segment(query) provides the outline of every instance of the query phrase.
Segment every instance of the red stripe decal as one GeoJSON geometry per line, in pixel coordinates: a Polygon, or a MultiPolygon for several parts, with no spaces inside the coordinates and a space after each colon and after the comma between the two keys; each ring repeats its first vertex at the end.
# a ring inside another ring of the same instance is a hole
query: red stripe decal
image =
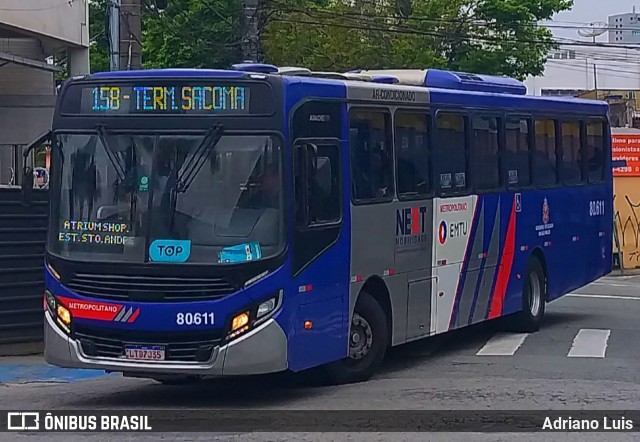
{"type": "Polygon", "coordinates": [[[412,234],[415,235],[419,234],[420,230],[419,221],[419,208],[415,207],[417,208],[411,208],[412,228],[412,234]]]}
{"type": "Polygon", "coordinates": [[[128,323],[132,323],[136,320],[139,315],[140,311],[140,308],[137,308],[128,321],[128,323]]]}
{"type": "Polygon", "coordinates": [[[508,282],[511,273],[514,256],[515,242],[515,228],[516,220],[515,201],[514,199],[503,252],[497,277],[496,287],[492,299],[488,319],[493,319],[501,316],[508,282]]]}
{"type": "Polygon", "coordinates": [[[123,307],[122,305],[108,303],[96,302],[72,299],[70,298],[60,297],[58,298],[70,311],[73,318],[78,318],[108,321],[113,321],[113,320],[123,307]]]}

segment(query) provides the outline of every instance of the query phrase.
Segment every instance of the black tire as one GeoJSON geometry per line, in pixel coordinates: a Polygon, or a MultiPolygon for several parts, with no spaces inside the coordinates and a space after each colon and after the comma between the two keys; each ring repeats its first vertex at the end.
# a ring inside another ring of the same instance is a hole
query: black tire
{"type": "Polygon", "coordinates": [[[528,263],[526,275],[523,284],[522,310],[511,317],[507,323],[507,327],[510,331],[526,333],[533,333],[539,330],[541,321],[544,315],[547,298],[547,284],[545,272],[540,262],[537,258],[531,258],[528,263]]]}
{"type": "Polygon", "coordinates": [[[377,370],[383,361],[389,342],[389,330],[386,316],[382,308],[375,298],[366,292],[361,292],[355,307],[351,325],[351,333],[349,337],[349,343],[350,355],[346,358],[329,364],[323,368],[328,383],[336,385],[367,381],[377,370]],[[358,336],[355,339],[354,333],[358,336]],[[370,342],[368,332],[370,332],[370,342]],[[364,346],[362,343],[364,338],[364,346]]]}

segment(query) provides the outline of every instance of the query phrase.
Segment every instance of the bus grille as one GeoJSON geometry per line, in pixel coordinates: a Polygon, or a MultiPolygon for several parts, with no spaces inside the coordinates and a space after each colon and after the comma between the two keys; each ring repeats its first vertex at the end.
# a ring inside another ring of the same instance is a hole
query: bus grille
{"type": "Polygon", "coordinates": [[[205,362],[209,360],[215,347],[220,346],[222,331],[216,331],[181,333],[151,332],[143,332],[131,330],[114,330],[102,328],[86,327],[75,327],[74,336],[80,343],[84,354],[90,357],[120,358],[124,356],[124,344],[143,345],[159,345],[165,347],[165,361],[184,362],[205,362]]]}
{"type": "Polygon", "coordinates": [[[227,279],[219,277],[198,278],[162,276],[135,276],[76,273],[65,285],[78,294],[94,298],[136,302],[170,302],[203,301],[220,299],[236,291],[235,287],[227,279]]]}

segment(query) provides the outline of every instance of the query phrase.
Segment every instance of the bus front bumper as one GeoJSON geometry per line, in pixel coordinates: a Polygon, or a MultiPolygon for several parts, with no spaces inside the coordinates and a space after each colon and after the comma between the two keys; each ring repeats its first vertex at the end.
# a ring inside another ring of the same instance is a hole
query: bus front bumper
{"type": "Polygon", "coordinates": [[[50,364],[66,368],[97,369],[151,377],[155,375],[182,375],[223,376],[264,374],[282,371],[288,369],[287,342],[285,333],[276,321],[272,318],[245,335],[225,345],[215,348],[209,361],[203,363],[181,362],[140,362],[114,358],[88,357],[82,352],[80,343],[66,335],[54,322],[48,310],[45,314],[45,360],[50,364]]]}

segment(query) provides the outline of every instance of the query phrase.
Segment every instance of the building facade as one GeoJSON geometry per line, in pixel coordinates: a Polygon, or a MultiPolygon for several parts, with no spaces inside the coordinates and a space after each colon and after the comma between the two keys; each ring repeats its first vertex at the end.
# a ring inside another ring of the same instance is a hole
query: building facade
{"type": "Polygon", "coordinates": [[[0,8],[0,187],[18,185],[21,148],[50,126],[56,94],[55,74],[62,70],[50,63],[54,54],[65,59],[70,75],[89,73],[89,63],[88,0],[2,0],[0,8]]]}
{"type": "Polygon", "coordinates": [[[588,98],[595,98],[609,102],[611,109],[612,125],[616,127],[640,127],[640,46],[636,49],[592,47],[588,46],[562,46],[549,55],[544,72],[541,76],[526,78],[525,83],[529,94],[540,96],[568,96],[588,98]]]}
{"type": "Polygon", "coordinates": [[[48,153],[46,148],[38,150],[30,160],[36,167],[36,186],[42,189],[35,191],[33,204],[29,206],[22,205],[20,189],[23,147],[50,127],[56,95],[56,75],[61,69],[53,65],[50,57],[55,56],[66,59],[69,74],[74,75],[88,73],[89,66],[88,0],[0,0],[0,319],[0,355],[25,354],[39,351],[42,346],[42,294],[44,290],[44,250],[48,221],[48,153]]]}
{"type": "Polygon", "coordinates": [[[609,43],[626,44],[640,44],[640,14],[636,14],[635,7],[633,13],[628,13],[613,15],[608,18],[609,38],[609,43]]]}

